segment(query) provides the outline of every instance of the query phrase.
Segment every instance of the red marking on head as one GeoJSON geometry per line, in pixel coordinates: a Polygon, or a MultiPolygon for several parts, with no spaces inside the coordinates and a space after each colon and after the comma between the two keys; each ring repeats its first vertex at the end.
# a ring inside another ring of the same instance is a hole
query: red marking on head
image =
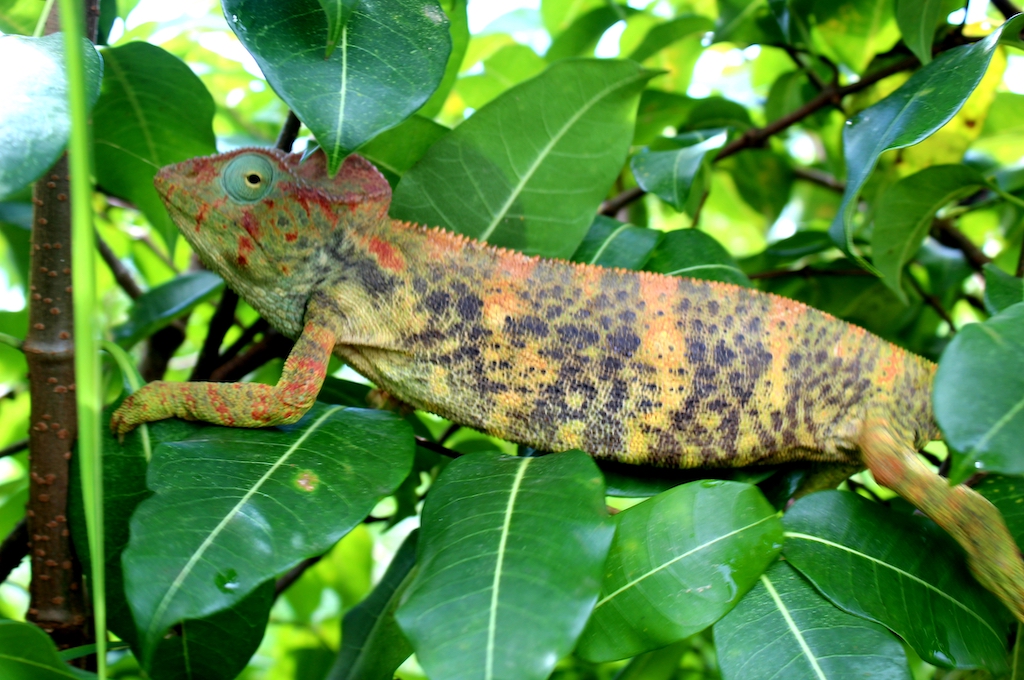
{"type": "Polygon", "coordinates": [[[218,174],[218,169],[215,163],[216,157],[199,157],[191,160],[191,168],[196,182],[204,185],[213,181],[218,174]]]}
{"type": "Polygon", "coordinates": [[[404,260],[399,252],[390,244],[376,237],[371,237],[369,244],[369,249],[376,257],[381,266],[392,271],[401,272],[404,268],[404,260]]]}
{"type": "Polygon", "coordinates": [[[298,232],[286,232],[285,235],[285,240],[290,243],[296,241],[298,236],[298,232]]]}
{"type": "Polygon", "coordinates": [[[311,214],[311,206],[315,205],[320,207],[323,213],[327,215],[331,215],[333,205],[331,200],[319,190],[295,184],[290,183],[281,185],[282,190],[291,198],[299,203],[309,217],[311,214]]]}
{"type": "Polygon", "coordinates": [[[259,229],[259,223],[249,210],[244,210],[242,213],[242,226],[251,237],[256,240],[259,240],[260,236],[259,229]]]}
{"type": "Polygon", "coordinates": [[[205,219],[209,209],[209,204],[205,202],[201,202],[199,206],[198,210],[196,214],[196,220],[195,229],[199,233],[202,223],[205,219]]]}
{"type": "Polygon", "coordinates": [[[237,263],[242,266],[246,266],[248,263],[248,259],[247,255],[255,249],[255,243],[249,238],[245,236],[239,236],[238,241],[237,263]]]}

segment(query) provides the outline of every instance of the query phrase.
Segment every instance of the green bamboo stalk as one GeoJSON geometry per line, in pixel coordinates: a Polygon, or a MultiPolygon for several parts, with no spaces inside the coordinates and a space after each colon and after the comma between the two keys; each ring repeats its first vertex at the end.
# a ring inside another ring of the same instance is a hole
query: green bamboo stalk
{"type": "Polygon", "coordinates": [[[93,195],[91,145],[83,50],[88,49],[83,30],[84,10],[81,0],[58,0],[64,37],[71,129],[68,151],[72,221],[72,280],[75,315],[75,344],[76,397],[78,413],[78,447],[91,565],[90,592],[92,597],[97,656],[97,669],[100,680],[106,680],[107,631],[105,601],[105,561],[103,523],[102,447],[99,428],[102,409],[101,382],[97,338],[100,326],[97,310],[95,284],[95,262],[91,199],[93,195]]]}

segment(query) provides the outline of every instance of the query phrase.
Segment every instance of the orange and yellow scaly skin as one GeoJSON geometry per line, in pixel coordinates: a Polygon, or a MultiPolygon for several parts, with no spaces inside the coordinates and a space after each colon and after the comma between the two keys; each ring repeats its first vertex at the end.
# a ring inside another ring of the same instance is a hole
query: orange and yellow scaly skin
{"type": "Polygon", "coordinates": [[[352,155],[335,178],[328,178],[321,153],[301,163],[298,156],[263,150],[245,150],[165,167],[156,184],[179,228],[203,260],[280,331],[298,340],[277,386],[195,383],[152,383],[125,400],[111,424],[121,434],[141,423],[173,416],[248,427],[294,422],[313,404],[332,352],[399,399],[457,422],[550,452],[578,448],[600,458],[670,467],[732,467],[802,460],[871,468],[879,478],[939,522],[965,546],[977,576],[1024,621],[1024,563],[995,509],[965,486],[952,489],[918,461],[912,452],[936,436],[929,398],[934,365],[852,325],[795,301],[731,285],[547,260],[489,246],[458,235],[387,219],[391,189],[370,163],[352,155]]]}

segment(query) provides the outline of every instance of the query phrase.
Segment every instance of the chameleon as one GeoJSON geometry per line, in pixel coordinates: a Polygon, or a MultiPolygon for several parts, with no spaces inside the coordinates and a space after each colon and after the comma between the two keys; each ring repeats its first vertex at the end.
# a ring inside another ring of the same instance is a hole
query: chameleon
{"type": "Polygon", "coordinates": [[[935,365],[862,329],[796,301],[736,285],[545,259],[486,244],[455,233],[388,218],[391,187],[370,162],[351,154],[332,178],[322,152],[308,157],[265,149],[244,149],[164,167],[153,181],[174,221],[200,258],[275,328],[296,341],[277,384],[152,381],[125,399],[112,417],[111,428],[122,437],[141,423],[174,417],[238,427],[259,427],[294,423],[315,403],[333,353],[399,401],[487,433],[545,451],[582,450],[599,459],[672,468],[723,468],[810,461],[832,485],[863,467],[945,529],[964,549],[973,575],[1024,622],[1024,562],[998,510],[966,485],[951,486],[915,455],[926,443],[941,436],[932,415],[930,397],[935,365]]]}

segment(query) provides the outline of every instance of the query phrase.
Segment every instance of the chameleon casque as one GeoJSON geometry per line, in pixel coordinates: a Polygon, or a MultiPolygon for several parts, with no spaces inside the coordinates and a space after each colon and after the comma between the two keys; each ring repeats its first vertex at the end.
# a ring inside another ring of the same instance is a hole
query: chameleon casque
{"type": "Polygon", "coordinates": [[[881,484],[893,489],[938,523],[964,547],[974,575],[1024,622],[1024,562],[997,509],[967,486],[952,487],[918,459],[916,450],[940,435],[931,415],[930,392],[935,365],[863,330],[796,301],[727,284],[549,260],[491,246],[441,230],[388,219],[391,187],[368,161],[351,155],[334,179],[327,174],[324,156],[249,149],[166,166],[154,181],[177,225],[203,261],[279,330],[296,341],[277,386],[247,383],[151,383],[126,399],[114,415],[111,428],[122,435],[142,423],[176,416],[229,426],[254,427],[296,422],[313,404],[324,380],[332,352],[401,401],[488,433],[551,452],[579,448],[600,459],[677,468],[730,467],[810,461],[847,473],[867,466],[881,484]]]}

